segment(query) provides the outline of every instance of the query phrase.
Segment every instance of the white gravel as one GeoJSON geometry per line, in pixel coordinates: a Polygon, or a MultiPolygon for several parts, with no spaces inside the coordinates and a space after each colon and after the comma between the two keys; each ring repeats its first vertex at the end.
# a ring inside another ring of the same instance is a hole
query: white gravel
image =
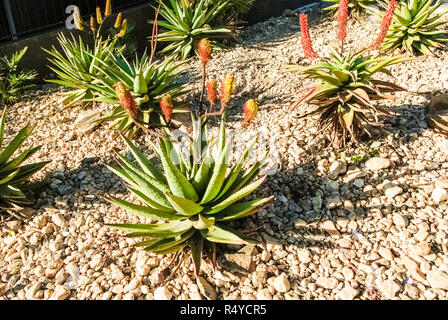
{"type": "MultiPolygon", "coordinates": [[[[163,271],[172,257],[156,256],[134,246],[135,240],[123,238],[123,233],[105,227],[104,223],[136,223],[145,221],[105,203],[101,196],[107,194],[128,198],[123,183],[103,166],[113,161],[113,151],[127,151],[115,132],[102,125],[91,134],[83,135],[73,127],[80,110],[60,110],[61,88],[47,84],[42,90],[29,92],[22,101],[9,110],[7,130],[9,137],[28,121],[37,126],[27,144],[44,145],[33,159],[53,161],[32,180],[45,179],[49,183],[33,196],[37,200],[31,220],[20,223],[9,217],[0,224],[0,299],[203,299],[210,298],[225,299],[448,299],[448,219],[447,214],[448,138],[428,128],[425,121],[426,110],[431,94],[448,90],[448,52],[440,50],[434,57],[424,57],[393,67],[395,82],[408,88],[409,92],[399,93],[395,102],[379,102],[391,107],[396,116],[379,118],[387,125],[373,131],[374,137],[361,147],[338,151],[325,147],[326,137],[314,137],[316,119],[296,119],[305,112],[304,107],[287,113],[284,109],[297,98],[296,93],[305,83],[296,74],[284,73],[284,66],[290,63],[305,64],[301,48],[297,17],[280,17],[247,28],[242,31],[242,42],[234,48],[215,54],[210,65],[210,78],[234,74],[238,79],[237,95],[230,105],[229,125],[236,130],[236,140],[243,145],[257,131],[278,139],[279,170],[256,192],[260,195],[275,195],[276,199],[268,208],[241,223],[240,227],[249,230],[257,229],[264,244],[242,250],[256,262],[254,270],[236,270],[222,262],[215,272],[210,265],[203,265],[203,279],[196,284],[192,264],[185,260],[169,281],[163,271]],[[241,129],[242,105],[247,98],[260,99],[260,114],[248,128],[241,129]],[[358,161],[364,155],[373,158],[366,162],[358,161]]],[[[336,22],[315,12],[310,17],[315,51],[321,54],[336,43],[336,22]]],[[[372,43],[380,21],[368,18],[364,21],[349,23],[349,49],[372,43]]],[[[197,89],[200,81],[200,63],[194,60],[182,80],[191,80],[191,87],[197,89]]],[[[218,262],[242,248],[233,246],[220,246],[218,262]]],[[[137,138],[137,142],[149,155],[149,137],[137,138]]],[[[104,111],[109,106],[94,106],[104,111]]]]}

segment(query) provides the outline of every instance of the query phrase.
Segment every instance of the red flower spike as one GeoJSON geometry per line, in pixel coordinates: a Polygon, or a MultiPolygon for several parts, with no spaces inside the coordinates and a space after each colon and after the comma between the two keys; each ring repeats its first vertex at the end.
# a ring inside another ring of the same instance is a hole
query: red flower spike
{"type": "Polygon", "coordinates": [[[198,44],[198,51],[201,58],[204,66],[208,63],[211,57],[211,41],[205,38],[201,40],[200,40],[198,44]]]}
{"type": "Polygon", "coordinates": [[[395,9],[397,5],[397,1],[395,0],[391,0],[389,3],[384,15],[381,25],[380,30],[380,32],[377,38],[373,44],[372,43],[372,48],[376,48],[381,45],[381,44],[386,36],[391,23],[393,18],[395,9]]]}
{"type": "Polygon", "coordinates": [[[317,54],[313,51],[312,44],[309,31],[308,22],[308,18],[307,14],[301,13],[300,16],[301,38],[301,42],[305,57],[308,59],[313,60],[311,59],[317,58],[317,54]]]}
{"type": "Polygon", "coordinates": [[[243,125],[245,126],[251,123],[256,116],[258,112],[258,107],[259,105],[257,101],[252,99],[249,99],[244,105],[244,118],[243,125]]]}
{"type": "Polygon", "coordinates": [[[346,31],[348,18],[348,0],[340,0],[340,3],[338,9],[338,32],[337,36],[338,38],[341,42],[345,42],[346,37],[347,33],[346,31]]]}
{"type": "Polygon", "coordinates": [[[131,118],[134,122],[138,121],[139,108],[138,107],[130,92],[125,86],[122,82],[117,82],[114,86],[116,94],[116,96],[120,103],[123,108],[126,112],[131,118]]]}
{"type": "Polygon", "coordinates": [[[172,97],[169,93],[162,98],[162,99],[160,103],[160,106],[164,115],[166,122],[169,123],[171,122],[174,106],[173,107],[172,97]]]}
{"type": "Polygon", "coordinates": [[[222,82],[221,87],[221,94],[220,99],[222,109],[227,107],[232,95],[235,91],[236,87],[236,78],[233,76],[229,76],[222,82]]]}
{"type": "Polygon", "coordinates": [[[208,102],[210,103],[210,107],[212,108],[216,105],[218,93],[218,81],[216,80],[212,80],[208,82],[207,82],[206,86],[207,90],[207,94],[208,102]]]}

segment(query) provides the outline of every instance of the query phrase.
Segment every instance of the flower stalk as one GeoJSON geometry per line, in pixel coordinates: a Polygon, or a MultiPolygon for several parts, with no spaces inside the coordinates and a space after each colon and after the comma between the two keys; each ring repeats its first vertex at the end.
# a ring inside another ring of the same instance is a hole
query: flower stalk
{"type": "Polygon", "coordinates": [[[395,9],[397,5],[397,1],[395,0],[391,0],[388,5],[381,23],[380,32],[377,38],[373,44],[372,43],[372,48],[374,49],[379,47],[383,41],[386,36],[391,23],[393,18],[395,9]]]}
{"type": "Polygon", "coordinates": [[[301,42],[305,57],[310,60],[317,58],[317,54],[315,52],[312,47],[312,43],[309,30],[308,23],[308,18],[307,14],[301,13],[300,16],[301,38],[301,42]]]}

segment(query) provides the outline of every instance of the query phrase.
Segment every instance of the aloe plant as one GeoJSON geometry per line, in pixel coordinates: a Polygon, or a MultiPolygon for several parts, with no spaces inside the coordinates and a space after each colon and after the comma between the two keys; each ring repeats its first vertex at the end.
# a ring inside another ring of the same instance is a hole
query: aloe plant
{"type": "MultiPolygon", "coordinates": [[[[437,12],[441,5],[441,1],[425,0],[406,0],[400,2],[397,9],[394,13],[391,25],[381,46],[381,50],[385,51],[389,51],[400,48],[412,54],[419,53],[433,55],[434,48],[435,49],[444,47],[444,42],[448,40],[446,30],[437,28],[446,24],[442,18],[448,11],[443,11],[437,12]]],[[[383,7],[387,7],[387,3],[381,3],[383,7]]]]}
{"type": "Polygon", "coordinates": [[[244,172],[243,167],[247,162],[250,151],[254,147],[256,139],[249,145],[235,165],[231,166],[229,171],[227,162],[231,149],[231,144],[227,143],[224,121],[222,121],[217,139],[209,136],[205,122],[193,120],[193,133],[191,138],[190,153],[187,157],[177,144],[174,136],[164,129],[165,136],[160,141],[160,147],[151,146],[162,164],[161,170],[152,164],[127,138],[122,137],[139,165],[134,164],[123,155],[118,154],[120,166],[108,167],[126,182],[128,189],[142,201],[142,205],[115,198],[107,198],[109,202],[150,221],[159,223],[137,224],[117,224],[108,226],[129,232],[128,237],[140,237],[144,239],[136,245],[157,254],[167,254],[190,247],[196,272],[199,270],[203,252],[212,260],[215,255],[215,243],[238,244],[250,243],[254,241],[228,225],[229,222],[252,215],[269,202],[272,198],[266,198],[241,201],[253,192],[264,182],[266,176],[254,181],[258,175],[267,155],[244,172]]]}
{"type": "MultiPolygon", "coordinates": [[[[97,94],[92,100],[101,102],[110,103],[116,107],[111,112],[99,118],[98,121],[113,121],[119,128],[123,132],[128,132],[132,135],[138,128],[136,124],[148,127],[154,124],[160,125],[160,115],[162,111],[159,105],[164,95],[170,95],[172,99],[178,97],[186,93],[185,86],[181,83],[174,81],[182,70],[180,67],[186,62],[175,62],[173,57],[168,57],[163,60],[151,62],[151,60],[145,52],[141,58],[137,58],[132,62],[128,61],[124,56],[113,56],[106,60],[97,59],[98,63],[95,74],[92,79],[96,80],[92,82],[87,86],[97,94]],[[129,116],[129,109],[117,93],[116,86],[117,83],[121,83],[124,90],[129,93],[129,98],[133,100],[135,119],[129,116]]],[[[185,108],[177,107],[173,109],[174,113],[186,112],[185,108]]]]}
{"type": "Polygon", "coordinates": [[[64,106],[68,107],[78,105],[87,106],[95,96],[96,91],[92,85],[95,84],[95,77],[99,72],[97,67],[100,65],[100,61],[107,64],[112,60],[111,52],[119,53],[123,50],[116,47],[116,39],[112,40],[108,39],[104,40],[99,39],[95,44],[93,49],[86,45],[81,37],[77,40],[72,36],[70,40],[62,33],[58,35],[58,41],[62,49],[62,53],[53,46],[51,50],[44,49],[50,56],[49,61],[53,64],[50,68],[57,75],[59,79],[47,80],[49,82],[75,89],[65,94],[64,106]]]}
{"type": "MultiPolygon", "coordinates": [[[[23,165],[27,160],[39,150],[42,146],[34,147],[30,147],[26,149],[16,157],[12,159],[12,156],[25,141],[32,132],[34,128],[26,124],[0,153],[0,208],[4,211],[14,210],[31,203],[23,192],[25,188],[24,183],[28,178],[43,168],[49,161],[23,165]]],[[[7,111],[4,110],[0,119],[0,147],[4,140],[4,131],[7,111]]]]}

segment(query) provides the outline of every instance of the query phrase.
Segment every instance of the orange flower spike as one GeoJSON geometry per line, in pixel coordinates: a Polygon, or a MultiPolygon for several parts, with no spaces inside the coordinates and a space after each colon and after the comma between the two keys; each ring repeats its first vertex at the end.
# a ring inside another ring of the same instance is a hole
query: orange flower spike
{"type": "Polygon", "coordinates": [[[220,97],[221,107],[227,107],[227,106],[230,101],[232,94],[234,94],[236,87],[236,78],[233,76],[229,76],[222,82],[221,87],[221,95],[220,97]]]}
{"type": "Polygon", "coordinates": [[[393,18],[395,9],[397,5],[397,1],[395,0],[391,0],[389,3],[384,15],[381,25],[380,29],[380,33],[375,41],[372,45],[373,48],[380,46],[386,36],[391,23],[393,18]]]}
{"type": "Polygon", "coordinates": [[[92,32],[95,33],[97,30],[95,24],[95,20],[93,16],[91,16],[90,23],[90,27],[92,32]]]}
{"type": "Polygon", "coordinates": [[[114,26],[115,29],[117,29],[121,27],[122,19],[122,13],[120,12],[117,16],[114,26]]]}
{"type": "Polygon", "coordinates": [[[116,94],[116,96],[120,103],[123,108],[133,121],[138,121],[138,117],[139,111],[138,107],[130,92],[125,86],[122,82],[117,82],[114,86],[116,94]]]}
{"type": "Polygon", "coordinates": [[[305,57],[308,59],[313,60],[311,59],[317,58],[317,54],[315,52],[312,47],[312,43],[309,30],[308,23],[308,18],[307,14],[301,13],[300,14],[299,19],[300,17],[301,37],[301,42],[305,57]]]}
{"type": "Polygon", "coordinates": [[[218,81],[216,80],[212,80],[208,82],[207,82],[206,86],[207,90],[207,97],[210,104],[211,109],[212,108],[216,105],[218,93],[218,81]]]}
{"type": "Polygon", "coordinates": [[[346,28],[347,30],[348,13],[349,9],[348,8],[348,0],[340,0],[339,6],[338,9],[338,32],[337,36],[338,38],[341,42],[345,42],[346,36],[347,35],[346,28]]]}
{"type": "Polygon", "coordinates": [[[105,17],[107,17],[111,15],[112,13],[112,7],[111,0],[107,0],[106,3],[105,10],[105,14],[104,12],[105,17]]]}
{"type": "Polygon", "coordinates": [[[122,23],[121,29],[120,31],[116,36],[119,38],[124,37],[126,35],[127,27],[127,19],[124,19],[122,23]]]}
{"type": "Polygon", "coordinates": [[[250,124],[254,119],[256,116],[258,112],[259,103],[255,100],[253,99],[249,99],[244,105],[244,119],[243,124],[246,125],[250,124]]]}
{"type": "Polygon", "coordinates": [[[200,40],[198,44],[198,51],[201,58],[204,66],[208,63],[211,57],[211,41],[205,38],[201,40],[200,40]]]}
{"type": "Polygon", "coordinates": [[[162,99],[160,103],[160,106],[164,115],[166,122],[169,123],[171,122],[174,106],[173,107],[172,97],[169,93],[162,98],[162,99]]]}

